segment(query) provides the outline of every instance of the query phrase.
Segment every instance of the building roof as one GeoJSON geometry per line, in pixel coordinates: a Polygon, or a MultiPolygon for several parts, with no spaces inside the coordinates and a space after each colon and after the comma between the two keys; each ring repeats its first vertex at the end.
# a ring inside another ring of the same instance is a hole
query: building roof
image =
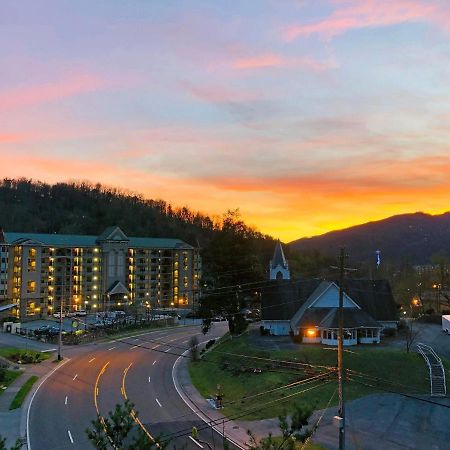
{"type": "Polygon", "coordinates": [[[262,289],[262,320],[290,320],[298,310],[320,284],[321,280],[312,279],[310,280],[271,280],[268,285],[262,289]]]}
{"type": "Polygon", "coordinates": [[[279,266],[283,267],[287,269],[288,265],[281,245],[281,243],[278,239],[274,252],[273,259],[271,260],[271,264],[272,268],[279,266]]]}
{"type": "MultiPolygon", "coordinates": [[[[319,292],[322,280],[312,279],[304,280],[273,280],[268,288],[262,289],[262,320],[291,320],[298,311],[309,299],[314,292],[319,292]]],[[[378,321],[394,321],[398,320],[398,313],[388,280],[347,279],[345,286],[345,293],[366,313],[374,319],[378,321]]],[[[338,282],[334,281],[335,285],[339,286],[338,282]]],[[[310,310],[306,309],[303,314],[310,310]]]]}
{"type": "MultiPolygon", "coordinates": [[[[343,308],[343,324],[344,328],[358,328],[362,327],[367,328],[380,328],[379,323],[372,318],[368,313],[361,309],[353,308],[343,308]]],[[[329,312],[321,321],[318,328],[339,328],[339,312],[338,308],[327,308],[329,312]]]]}
{"type": "MultiPolygon", "coordinates": [[[[5,243],[12,245],[17,244],[22,244],[29,241],[36,242],[42,245],[52,247],[94,247],[98,245],[98,236],[86,235],[52,234],[28,233],[24,233],[4,232],[5,243]]],[[[194,248],[180,239],[162,238],[138,237],[128,237],[129,241],[128,246],[132,248],[151,248],[174,249],[190,249],[194,248]]],[[[101,235],[104,236],[107,230],[101,235]]]]}

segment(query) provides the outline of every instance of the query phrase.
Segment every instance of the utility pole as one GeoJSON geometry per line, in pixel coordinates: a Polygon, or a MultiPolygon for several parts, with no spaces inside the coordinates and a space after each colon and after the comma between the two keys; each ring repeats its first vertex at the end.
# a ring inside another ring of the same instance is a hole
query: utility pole
{"type": "Polygon", "coordinates": [[[61,361],[62,340],[63,318],[63,301],[65,293],[66,273],[66,262],[64,265],[64,274],[63,278],[61,295],[60,302],[59,324],[58,343],[58,355],[57,357],[58,361],[61,361]]]}
{"type": "Polygon", "coordinates": [[[340,273],[339,280],[339,298],[338,321],[339,328],[338,341],[338,384],[339,406],[339,450],[345,450],[345,416],[344,393],[344,385],[343,387],[344,380],[343,357],[343,337],[344,315],[343,307],[344,291],[343,285],[344,283],[344,268],[345,252],[344,248],[341,247],[339,261],[339,269],[340,273]]]}

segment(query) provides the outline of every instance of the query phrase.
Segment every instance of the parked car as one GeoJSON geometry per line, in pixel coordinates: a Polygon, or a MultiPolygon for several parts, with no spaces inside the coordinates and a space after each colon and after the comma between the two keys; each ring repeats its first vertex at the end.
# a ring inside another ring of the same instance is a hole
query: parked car
{"type": "Polygon", "coordinates": [[[77,313],[75,312],[68,312],[67,314],[66,312],[66,317],[76,317],[77,315],[77,313]]]}
{"type": "Polygon", "coordinates": [[[86,310],[79,310],[77,311],[76,312],[76,316],[82,317],[80,316],[86,316],[87,314],[86,310]]]}
{"type": "Polygon", "coordinates": [[[61,314],[62,318],[66,317],[66,315],[63,311],[63,313],[57,312],[53,314],[53,318],[54,317],[59,319],[61,314]]]}

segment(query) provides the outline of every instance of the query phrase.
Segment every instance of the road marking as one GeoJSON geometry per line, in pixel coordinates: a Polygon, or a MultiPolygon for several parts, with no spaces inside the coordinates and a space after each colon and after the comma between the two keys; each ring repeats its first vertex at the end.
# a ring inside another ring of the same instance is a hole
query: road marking
{"type": "Polygon", "coordinates": [[[131,362],[128,367],[125,368],[123,374],[121,390],[121,393],[125,400],[128,400],[127,394],[126,393],[125,382],[127,374],[129,370],[133,363],[134,362],[131,362]]]}
{"type": "Polygon", "coordinates": [[[59,369],[65,364],[71,360],[69,359],[65,359],[65,360],[46,375],[44,377],[33,393],[31,397],[30,404],[29,402],[27,411],[26,420],[26,434],[27,450],[31,450],[30,435],[29,423],[30,421],[30,413],[34,398],[41,387],[44,383],[55,371],[59,369]]]}
{"type": "Polygon", "coordinates": [[[112,347],[107,350],[110,351],[116,348],[117,347],[112,347]]]}
{"type": "Polygon", "coordinates": [[[139,341],[141,339],[137,338],[132,341],[139,341]]]}
{"type": "Polygon", "coordinates": [[[168,341],[168,342],[172,342],[177,340],[179,338],[175,338],[173,339],[168,341]]]}
{"type": "Polygon", "coordinates": [[[182,342],[183,344],[188,343],[189,340],[186,340],[182,342]]]}
{"type": "Polygon", "coordinates": [[[162,407],[162,405],[158,399],[159,398],[154,399],[156,400],[157,404],[161,407],[162,407]]]}
{"type": "Polygon", "coordinates": [[[57,350],[57,348],[50,348],[52,349],[42,350],[39,352],[43,353],[52,352],[57,350]]]}
{"type": "Polygon", "coordinates": [[[64,402],[66,406],[68,401],[68,396],[65,397],[65,402],[64,402]]]}
{"type": "Polygon", "coordinates": [[[99,408],[98,406],[97,397],[99,394],[99,387],[98,387],[100,380],[101,376],[103,375],[107,368],[110,363],[109,360],[102,368],[98,374],[96,380],[94,388],[94,403],[96,410],[98,416],[100,416],[99,408]]]}
{"type": "Polygon", "coordinates": [[[72,435],[69,429],[68,431],[68,435],[71,442],[73,445],[74,441],[72,437],[72,435]]]}
{"type": "Polygon", "coordinates": [[[132,350],[140,346],[138,345],[136,345],[130,348],[130,350],[132,350]]]}
{"type": "Polygon", "coordinates": [[[164,351],[166,352],[166,353],[170,351],[171,349],[171,347],[170,347],[164,351]]]}
{"type": "Polygon", "coordinates": [[[161,346],[161,344],[159,344],[153,347],[151,348],[154,349],[155,349],[161,346]]]}
{"type": "Polygon", "coordinates": [[[155,360],[152,364],[152,366],[156,364],[157,361],[155,360]]]}
{"type": "Polygon", "coordinates": [[[149,375],[148,379],[148,383],[152,382],[151,381],[151,377],[149,375]]]}
{"type": "Polygon", "coordinates": [[[188,436],[195,444],[201,448],[204,448],[198,441],[191,436],[188,436]]]}
{"type": "Polygon", "coordinates": [[[75,380],[78,376],[78,374],[75,374],[74,378],[73,376],[73,381],[75,381],[75,380]]]}
{"type": "Polygon", "coordinates": [[[89,363],[93,362],[96,358],[95,357],[90,360],[87,362],[89,363]]]}

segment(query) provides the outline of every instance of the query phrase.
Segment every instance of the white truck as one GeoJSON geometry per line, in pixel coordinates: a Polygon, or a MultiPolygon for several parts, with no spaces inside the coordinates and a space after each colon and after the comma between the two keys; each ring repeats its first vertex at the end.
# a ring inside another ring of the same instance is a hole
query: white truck
{"type": "Polygon", "coordinates": [[[450,315],[443,315],[442,318],[442,330],[448,334],[450,335],[450,315]]]}

